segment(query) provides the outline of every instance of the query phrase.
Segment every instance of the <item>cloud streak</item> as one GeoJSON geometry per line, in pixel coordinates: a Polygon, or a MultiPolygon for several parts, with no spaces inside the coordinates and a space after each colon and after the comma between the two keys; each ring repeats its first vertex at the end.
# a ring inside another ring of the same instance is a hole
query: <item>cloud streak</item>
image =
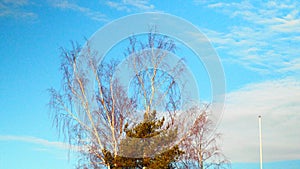
{"type": "Polygon", "coordinates": [[[24,7],[31,5],[33,5],[27,0],[4,0],[0,2],[0,17],[7,17],[11,18],[12,17],[18,19],[35,19],[39,16],[35,13],[24,9],[24,7]]]}
{"type": "Polygon", "coordinates": [[[203,30],[207,35],[217,49],[221,56],[225,54],[229,56],[221,59],[228,62],[238,63],[251,70],[261,73],[277,73],[300,72],[300,66],[297,64],[293,65],[293,69],[289,69],[290,65],[294,63],[298,63],[300,48],[298,47],[300,44],[300,3],[296,2],[278,1],[272,1],[257,3],[254,4],[250,1],[241,1],[243,2],[225,3],[220,2],[216,3],[206,3],[207,8],[213,9],[217,12],[229,17],[230,22],[234,22],[238,21],[240,23],[233,26],[229,25],[227,30],[223,31],[219,31],[204,29],[203,30]]]}
{"type": "Polygon", "coordinates": [[[102,22],[107,22],[108,20],[107,16],[104,14],[98,11],[95,11],[89,8],[78,5],[79,4],[72,3],[66,0],[61,1],[57,0],[59,1],[50,1],[52,6],[53,6],[60,9],[71,10],[78,12],[79,12],[94,20],[102,22]]]}
{"type": "Polygon", "coordinates": [[[5,135],[0,135],[0,141],[10,141],[25,142],[40,145],[49,148],[53,148],[65,150],[66,150],[70,149],[75,150],[79,148],[75,146],[72,146],[66,143],[60,142],[49,141],[44,139],[39,138],[30,136],[23,136],[5,135]]]}
{"type": "Polygon", "coordinates": [[[119,11],[134,12],[143,12],[150,11],[155,9],[155,7],[152,3],[151,5],[148,0],[123,0],[119,2],[112,1],[108,1],[107,0],[106,5],[119,11]]]}

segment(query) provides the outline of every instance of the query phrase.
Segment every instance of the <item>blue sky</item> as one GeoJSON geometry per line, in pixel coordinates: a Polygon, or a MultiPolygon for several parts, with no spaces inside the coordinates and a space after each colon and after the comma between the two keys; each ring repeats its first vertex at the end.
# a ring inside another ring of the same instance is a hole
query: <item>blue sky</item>
{"type": "Polygon", "coordinates": [[[217,52],[223,65],[226,81],[226,102],[222,121],[218,130],[223,133],[223,151],[233,163],[238,162],[232,168],[258,168],[257,163],[259,159],[258,142],[258,130],[257,117],[260,113],[263,118],[263,130],[264,160],[269,163],[264,167],[273,169],[282,165],[288,169],[300,168],[300,135],[299,131],[300,111],[300,3],[296,1],[215,1],[198,0],[190,1],[150,1],[146,0],[108,1],[53,0],[43,1],[17,0],[0,0],[0,108],[0,168],[22,169],[55,168],[67,169],[73,167],[72,155],[69,163],[67,147],[58,136],[49,116],[47,104],[49,96],[46,90],[50,87],[60,88],[59,57],[59,47],[70,47],[70,39],[84,44],[84,37],[90,38],[99,28],[120,17],[143,12],[163,12],[178,16],[190,22],[199,28],[208,38],[217,52]]]}

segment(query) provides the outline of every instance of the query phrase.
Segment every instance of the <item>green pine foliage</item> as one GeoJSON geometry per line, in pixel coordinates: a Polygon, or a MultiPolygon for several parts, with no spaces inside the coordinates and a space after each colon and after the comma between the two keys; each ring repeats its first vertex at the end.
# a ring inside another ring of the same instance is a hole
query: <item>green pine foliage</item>
{"type": "Polygon", "coordinates": [[[148,169],[170,169],[175,168],[174,164],[178,159],[184,152],[179,149],[178,145],[171,145],[177,135],[177,129],[169,129],[169,126],[164,127],[165,118],[157,119],[155,110],[152,113],[144,115],[144,120],[140,123],[128,129],[128,124],[125,125],[124,130],[126,137],[121,141],[120,146],[120,154],[115,156],[111,152],[104,150],[103,153],[105,157],[106,165],[113,169],[143,169],[144,166],[148,169]]]}

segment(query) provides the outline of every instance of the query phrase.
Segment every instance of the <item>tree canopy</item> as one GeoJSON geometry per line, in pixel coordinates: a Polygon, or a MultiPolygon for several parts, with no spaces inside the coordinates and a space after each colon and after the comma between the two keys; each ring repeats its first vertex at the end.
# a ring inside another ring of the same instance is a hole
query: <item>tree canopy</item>
{"type": "MultiPolygon", "coordinates": [[[[183,168],[178,162],[186,163],[190,159],[194,160],[195,155],[194,146],[210,145],[217,149],[218,145],[203,141],[205,134],[199,135],[198,131],[211,132],[205,128],[210,124],[205,115],[197,109],[182,110],[180,88],[178,84],[186,69],[182,58],[171,64],[170,53],[176,53],[176,44],[171,38],[152,31],[146,37],[138,39],[135,35],[127,39],[129,43],[124,53],[125,58],[106,58],[98,60],[99,51],[91,49],[88,41],[85,47],[74,44],[72,50],[62,49],[62,56],[61,71],[63,76],[61,90],[49,89],[51,95],[50,104],[53,111],[53,119],[59,131],[64,134],[70,145],[74,146],[79,155],[78,168],[126,168],[154,168],[183,168]],[[128,86],[124,86],[124,77],[129,71],[131,75],[128,86]],[[190,124],[191,128],[182,133],[184,124],[190,124]],[[127,70],[120,70],[120,66],[125,66],[127,70]],[[197,143],[197,139],[202,140],[197,143]]],[[[205,155],[203,154],[198,162],[203,163],[205,155]]],[[[205,150],[200,148],[201,154],[205,150]]],[[[204,149],[209,151],[215,149],[204,149]]]]}

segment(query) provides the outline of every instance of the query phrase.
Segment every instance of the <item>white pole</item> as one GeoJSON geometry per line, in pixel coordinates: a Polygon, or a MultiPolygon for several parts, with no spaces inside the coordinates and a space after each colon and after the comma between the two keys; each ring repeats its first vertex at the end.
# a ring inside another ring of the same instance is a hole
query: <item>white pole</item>
{"type": "Polygon", "coordinates": [[[260,115],[258,116],[259,122],[259,136],[260,150],[260,169],[262,169],[262,127],[261,120],[261,116],[260,115]]]}

